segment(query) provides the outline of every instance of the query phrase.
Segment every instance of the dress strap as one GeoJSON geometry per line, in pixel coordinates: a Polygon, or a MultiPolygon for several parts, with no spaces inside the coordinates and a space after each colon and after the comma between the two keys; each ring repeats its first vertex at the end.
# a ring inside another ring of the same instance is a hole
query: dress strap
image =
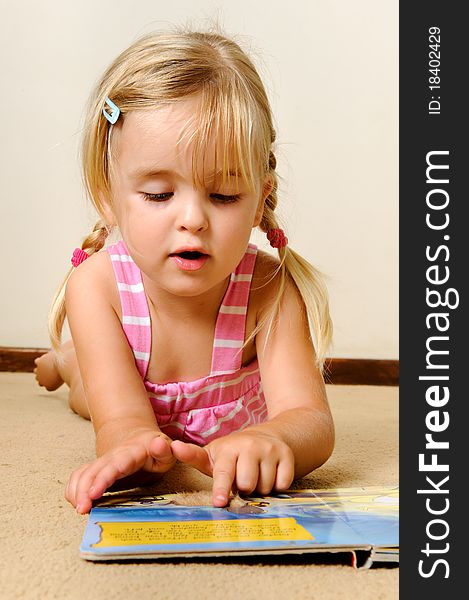
{"type": "Polygon", "coordinates": [[[135,361],[140,374],[144,378],[148,368],[151,346],[151,324],[148,304],[144,289],[141,272],[130,256],[123,240],[107,248],[113,267],[121,302],[122,312],[122,327],[135,357],[135,361]]]}
{"type": "Polygon", "coordinates": [[[257,254],[257,246],[249,244],[245,254],[235,271],[231,275],[229,285],[220,307],[216,323],[212,358],[211,375],[216,375],[232,373],[240,369],[242,364],[242,347],[244,343],[248,302],[257,254]]]}

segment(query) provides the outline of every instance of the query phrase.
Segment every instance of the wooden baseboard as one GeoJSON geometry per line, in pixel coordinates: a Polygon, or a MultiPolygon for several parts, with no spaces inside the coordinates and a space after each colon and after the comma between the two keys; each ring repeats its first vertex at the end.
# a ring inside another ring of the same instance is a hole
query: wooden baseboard
{"type": "Polygon", "coordinates": [[[326,366],[325,375],[326,383],[353,385],[374,385],[399,386],[399,360],[370,359],[360,359],[334,358],[326,360],[326,366]]]}
{"type": "MultiPolygon", "coordinates": [[[[353,385],[376,385],[399,386],[399,360],[358,359],[333,358],[327,360],[325,376],[327,383],[353,385]]],[[[34,368],[34,359],[48,351],[43,348],[28,348],[0,347],[0,371],[19,372],[32,372],[34,368]]]]}
{"type": "Polygon", "coordinates": [[[41,348],[30,348],[8,347],[0,347],[0,371],[21,372],[32,372],[34,368],[34,360],[48,351],[47,349],[41,348]]]}

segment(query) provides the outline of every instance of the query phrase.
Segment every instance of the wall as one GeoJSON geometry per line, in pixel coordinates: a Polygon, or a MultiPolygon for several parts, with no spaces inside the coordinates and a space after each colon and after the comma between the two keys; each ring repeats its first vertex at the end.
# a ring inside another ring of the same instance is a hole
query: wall
{"type": "MultiPolygon", "coordinates": [[[[3,292],[0,296],[0,346],[48,347],[46,320],[50,299],[69,264],[70,254],[95,221],[81,188],[78,154],[81,121],[87,96],[96,79],[116,54],[144,32],[192,22],[195,28],[215,19],[249,51],[263,74],[277,119],[279,172],[282,177],[281,211],[292,246],[327,274],[336,339],[330,356],[356,358],[398,358],[398,205],[397,201],[398,37],[398,5],[396,0],[304,0],[292,3],[269,0],[226,2],[180,0],[170,3],[147,0],[100,3],[93,1],[20,1],[1,3],[0,43],[2,139],[0,151],[0,207],[3,292]]],[[[255,241],[266,247],[263,239],[256,235],[255,241]]]]}

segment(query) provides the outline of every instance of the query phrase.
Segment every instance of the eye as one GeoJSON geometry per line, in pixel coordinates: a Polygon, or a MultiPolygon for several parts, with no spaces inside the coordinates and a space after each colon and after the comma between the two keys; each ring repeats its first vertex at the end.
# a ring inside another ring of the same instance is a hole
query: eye
{"type": "Polygon", "coordinates": [[[164,193],[151,194],[151,193],[142,192],[143,198],[147,201],[158,202],[162,202],[169,199],[173,194],[172,192],[164,193]]]}
{"type": "Polygon", "coordinates": [[[238,201],[240,198],[240,194],[232,195],[215,194],[211,194],[211,197],[217,201],[218,203],[225,204],[232,203],[238,201]]]}

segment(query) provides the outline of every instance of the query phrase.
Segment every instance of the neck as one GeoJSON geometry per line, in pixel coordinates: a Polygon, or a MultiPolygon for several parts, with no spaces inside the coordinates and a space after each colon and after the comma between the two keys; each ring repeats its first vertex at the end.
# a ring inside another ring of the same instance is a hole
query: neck
{"type": "Polygon", "coordinates": [[[142,272],[142,277],[146,293],[149,303],[156,312],[166,318],[170,318],[181,320],[196,318],[200,319],[216,317],[220,306],[229,284],[230,278],[227,278],[212,288],[200,295],[194,296],[177,296],[157,286],[146,278],[142,272]]]}

